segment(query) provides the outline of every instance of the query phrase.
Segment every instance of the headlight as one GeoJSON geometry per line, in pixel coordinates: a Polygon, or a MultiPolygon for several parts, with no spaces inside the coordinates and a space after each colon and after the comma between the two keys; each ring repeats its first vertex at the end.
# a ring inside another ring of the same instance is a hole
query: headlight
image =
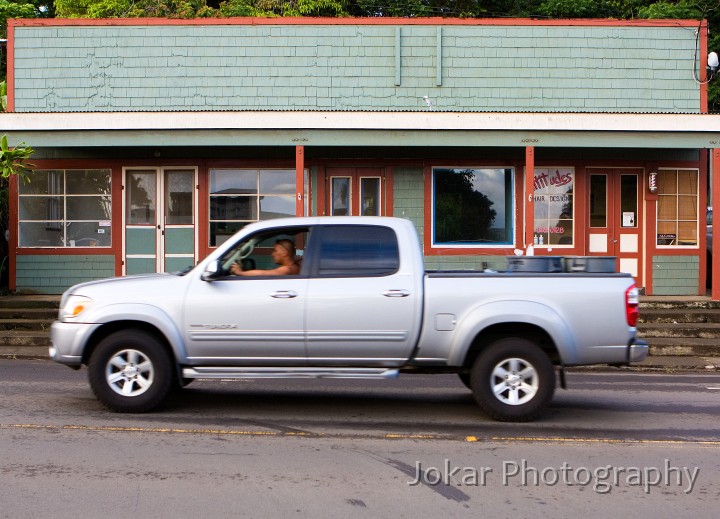
{"type": "Polygon", "coordinates": [[[90,298],[83,296],[73,295],[68,298],[60,312],[60,321],[74,320],[90,307],[93,302],[90,298]]]}

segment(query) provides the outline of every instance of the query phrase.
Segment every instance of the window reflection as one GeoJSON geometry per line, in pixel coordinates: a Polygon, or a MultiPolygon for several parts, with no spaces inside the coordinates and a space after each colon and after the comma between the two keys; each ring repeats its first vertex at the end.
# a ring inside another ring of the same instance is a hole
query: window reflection
{"type": "Polygon", "coordinates": [[[466,246],[478,246],[504,244],[509,245],[513,243],[513,187],[514,173],[513,169],[467,168],[433,168],[433,199],[434,217],[433,224],[434,244],[449,246],[457,245],[466,246]]]}

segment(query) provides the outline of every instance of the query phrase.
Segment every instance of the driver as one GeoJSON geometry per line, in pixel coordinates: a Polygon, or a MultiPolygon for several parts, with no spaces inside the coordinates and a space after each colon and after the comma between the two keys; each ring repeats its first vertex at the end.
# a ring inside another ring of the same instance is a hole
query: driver
{"type": "Polygon", "coordinates": [[[273,269],[256,269],[244,271],[239,263],[233,263],[230,269],[231,273],[238,276],[262,276],[285,275],[297,275],[300,271],[300,266],[296,259],[296,251],[295,246],[291,240],[287,239],[281,239],[276,242],[271,253],[273,261],[279,266],[273,269]]]}

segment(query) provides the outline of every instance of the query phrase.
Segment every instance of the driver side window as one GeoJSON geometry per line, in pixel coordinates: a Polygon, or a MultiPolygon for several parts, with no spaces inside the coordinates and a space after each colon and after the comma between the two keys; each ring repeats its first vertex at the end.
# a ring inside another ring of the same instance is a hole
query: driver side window
{"type": "Polygon", "coordinates": [[[298,275],[303,274],[302,263],[309,237],[309,228],[278,228],[259,232],[247,237],[240,241],[222,257],[221,264],[224,275],[238,275],[237,269],[241,269],[243,273],[249,273],[253,276],[298,275]],[[290,273],[285,274],[279,274],[273,271],[284,265],[291,265],[290,273]]]}

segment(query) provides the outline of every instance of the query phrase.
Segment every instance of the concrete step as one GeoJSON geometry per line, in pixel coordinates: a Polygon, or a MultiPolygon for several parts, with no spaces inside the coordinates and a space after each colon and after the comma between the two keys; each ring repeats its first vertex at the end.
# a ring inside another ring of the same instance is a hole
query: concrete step
{"type": "Polygon", "coordinates": [[[60,297],[58,296],[36,296],[0,296],[0,309],[32,308],[37,309],[43,308],[48,309],[59,309],[60,297]]]}
{"type": "Polygon", "coordinates": [[[639,323],[643,324],[648,323],[720,323],[720,309],[700,309],[694,310],[682,309],[648,309],[640,311],[639,323]]]}
{"type": "Polygon", "coordinates": [[[41,331],[49,333],[50,327],[53,321],[54,320],[42,319],[0,319],[0,332],[13,330],[18,331],[41,331]]]}
{"type": "Polygon", "coordinates": [[[720,359],[720,344],[717,339],[699,338],[684,338],[640,337],[649,343],[650,357],[677,356],[711,357],[720,359]]]}
{"type": "Polygon", "coordinates": [[[663,297],[654,297],[650,296],[647,298],[641,298],[639,306],[641,314],[646,310],[655,309],[676,309],[684,311],[690,310],[713,309],[720,309],[720,301],[712,301],[707,298],[691,298],[687,300],[679,299],[667,299],[663,297]]]}
{"type": "Polygon", "coordinates": [[[720,337],[720,323],[653,323],[638,326],[638,331],[641,336],[645,338],[653,337],[654,338],[697,338],[714,339],[717,341],[720,337]]]}
{"type": "Polygon", "coordinates": [[[0,308],[0,319],[5,320],[38,319],[42,319],[51,322],[58,318],[58,309],[48,308],[0,308]]]}
{"type": "Polygon", "coordinates": [[[15,330],[5,330],[0,333],[0,350],[6,347],[22,346],[25,347],[43,347],[47,348],[50,344],[50,335],[49,330],[45,331],[39,330],[23,330],[19,331],[15,330]]]}

